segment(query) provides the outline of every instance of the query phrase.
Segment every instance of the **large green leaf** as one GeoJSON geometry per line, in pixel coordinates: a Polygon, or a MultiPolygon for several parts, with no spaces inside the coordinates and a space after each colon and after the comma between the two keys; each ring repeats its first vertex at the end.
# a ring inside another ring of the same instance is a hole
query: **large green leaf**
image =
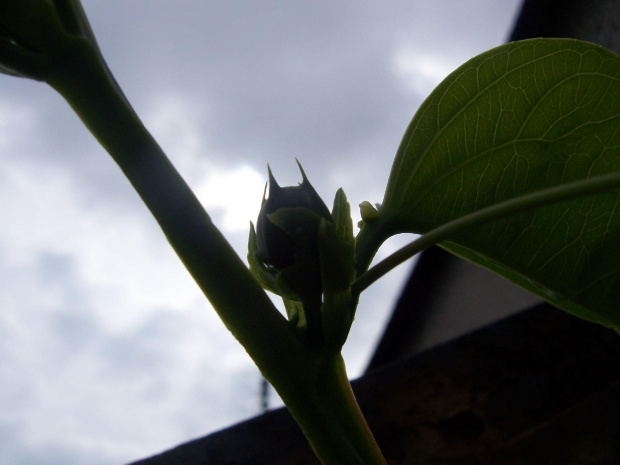
{"type": "MultiPolygon", "coordinates": [[[[397,153],[383,203],[377,218],[367,222],[358,236],[358,244],[378,244],[391,235],[402,232],[424,233],[457,218],[526,193],[620,170],[620,57],[596,45],[567,39],[535,39],[503,45],[469,60],[444,80],[421,106],[407,130],[397,153]]],[[[620,328],[620,193],[616,190],[565,201],[516,214],[464,232],[441,245],[471,261],[495,271],[558,306],[585,319],[620,328]]]]}

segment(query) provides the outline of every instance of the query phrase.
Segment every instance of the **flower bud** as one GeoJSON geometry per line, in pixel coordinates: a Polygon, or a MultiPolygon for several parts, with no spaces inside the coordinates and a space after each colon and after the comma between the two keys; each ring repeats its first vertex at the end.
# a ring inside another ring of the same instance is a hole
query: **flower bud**
{"type": "Polygon", "coordinates": [[[248,261],[251,271],[264,288],[281,296],[284,302],[289,322],[303,334],[304,343],[311,347],[339,351],[346,338],[353,319],[356,303],[351,292],[351,284],[355,278],[354,261],[354,239],[349,204],[341,188],[336,195],[332,214],[309,182],[300,166],[303,182],[297,187],[280,187],[269,170],[269,197],[263,200],[256,231],[252,225],[248,245],[248,261]]]}
{"type": "Polygon", "coordinates": [[[257,223],[254,248],[254,259],[258,266],[253,268],[260,281],[291,303],[294,310],[288,320],[303,328],[306,343],[313,347],[320,347],[324,342],[321,312],[323,289],[321,262],[320,236],[326,222],[334,227],[332,216],[327,207],[311,185],[299,164],[303,180],[299,186],[280,187],[269,169],[269,197],[263,200],[257,223]]]}
{"type": "MultiPolygon", "coordinates": [[[[298,261],[295,256],[300,254],[299,248],[300,244],[296,244],[296,240],[303,240],[300,236],[312,234],[308,227],[314,222],[318,231],[318,219],[323,218],[331,222],[332,218],[327,207],[308,180],[303,170],[299,164],[303,182],[298,186],[280,187],[269,169],[269,197],[263,200],[257,223],[257,253],[260,259],[267,265],[278,271],[294,266],[298,261]],[[289,219],[285,217],[287,212],[281,209],[297,209],[302,208],[313,214],[304,216],[303,212],[288,212],[289,219]],[[279,211],[278,220],[269,217],[279,211]]],[[[312,245],[313,240],[306,240],[306,246],[313,247],[318,257],[317,244],[312,245]]],[[[304,256],[311,251],[303,251],[304,256]]]]}

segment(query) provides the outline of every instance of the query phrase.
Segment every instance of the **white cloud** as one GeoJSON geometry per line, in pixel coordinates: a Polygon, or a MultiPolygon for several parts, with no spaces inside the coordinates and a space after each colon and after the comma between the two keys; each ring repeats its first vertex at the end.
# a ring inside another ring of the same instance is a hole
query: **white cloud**
{"type": "Polygon", "coordinates": [[[249,231],[249,221],[255,222],[259,212],[266,179],[265,175],[258,172],[245,164],[236,168],[228,169],[211,166],[202,182],[198,185],[195,191],[199,199],[208,211],[218,214],[221,218],[217,225],[225,232],[249,231]]]}
{"type": "MultiPolygon", "coordinates": [[[[257,412],[257,405],[234,402],[235,384],[244,378],[258,385],[259,374],[245,352],[223,326],[148,214],[121,207],[111,198],[84,201],[69,170],[8,154],[16,147],[7,143],[0,171],[0,200],[2,219],[0,242],[0,367],[0,463],[25,463],[26,455],[34,463],[49,463],[50,452],[56,463],[99,463],[121,463],[150,454],[257,412]]],[[[247,171],[241,170],[242,185],[247,185],[247,171]]]]}
{"type": "Polygon", "coordinates": [[[442,55],[437,56],[421,55],[413,50],[408,48],[404,48],[395,52],[393,56],[393,70],[396,76],[400,79],[403,86],[409,91],[424,98],[450,73],[459,66],[461,62],[442,55]]]}
{"type": "MultiPolygon", "coordinates": [[[[200,131],[199,126],[203,115],[200,107],[181,95],[168,93],[152,96],[149,101],[145,113],[145,125],[153,135],[164,151],[171,159],[177,168],[186,178],[190,183],[199,178],[204,174],[200,163],[208,159],[210,155],[207,150],[204,138],[200,131]]],[[[204,108],[205,102],[201,102],[204,108]]]]}
{"type": "MultiPolygon", "coordinates": [[[[191,103],[184,97],[167,94],[153,98],[146,125],[180,172],[192,187],[200,201],[222,231],[231,233],[248,230],[250,221],[255,221],[258,214],[267,173],[259,173],[246,163],[235,163],[234,160],[242,160],[240,156],[223,156],[210,144],[209,135],[201,131],[201,123],[204,119],[205,109],[198,109],[195,102],[191,103]],[[227,165],[222,164],[222,158],[226,158],[227,165]]],[[[207,102],[201,102],[205,107],[207,102]]]]}
{"type": "Polygon", "coordinates": [[[35,117],[30,109],[23,105],[19,105],[13,104],[3,99],[0,103],[0,150],[5,150],[11,147],[15,143],[20,140],[32,125],[35,117]]]}

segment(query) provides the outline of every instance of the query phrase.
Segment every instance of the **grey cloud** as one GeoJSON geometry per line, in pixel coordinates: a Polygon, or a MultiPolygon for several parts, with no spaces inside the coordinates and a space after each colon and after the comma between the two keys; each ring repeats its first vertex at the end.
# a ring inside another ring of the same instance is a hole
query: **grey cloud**
{"type": "MultiPolygon", "coordinates": [[[[163,0],[126,2],[93,0],[84,3],[107,59],[129,97],[141,114],[148,110],[153,100],[166,93],[181,96],[206,112],[198,123],[205,146],[204,159],[230,165],[244,161],[261,170],[268,163],[294,171],[293,157],[299,158],[309,171],[326,172],[334,166],[364,163],[369,172],[382,173],[384,183],[401,134],[425,95],[411,95],[402,88],[392,70],[392,55],[398,47],[412,47],[418,54],[448,57],[501,44],[517,0],[508,3],[482,0],[475,4],[451,1],[425,2],[398,1],[387,4],[369,1],[317,2],[189,2],[180,3],[163,0]]],[[[67,107],[60,110],[50,89],[36,90],[38,103],[45,102],[38,119],[39,151],[31,155],[66,167],[75,177],[76,191],[89,198],[108,193],[120,203],[130,190],[118,170],[71,114],[67,107]]],[[[27,88],[21,88],[22,101],[28,101],[27,88]]]]}
{"type": "MultiPolygon", "coordinates": [[[[97,2],[92,5],[92,14],[101,14],[102,47],[108,45],[113,68],[138,102],[146,101],[155,89],[162,91],[167,89],[204,99],[203,104],[213,116],[204,123],[204,132],[214,144],[217,152],[236,153],[253,160],[276,162],[299,157],[320,165],[335,157],[349,159],[376,136],[388,136],[392,140],[396,120],[409,119],[424,96],[415,99],[399,90],[391,70],[390,55],[399,43],[407,41],[424,54],[451,55],[483,30],[492,31],[499,15],[506,14],[507,6],[485,1],[476,8],[461,2],[391,2],[389,6],[374,2],[262,2],[258,3],[204,2],[187,3],[180,14],[178,4],[162,1],[149,3],[133,2],[126,16],[117,2],[97,2]]],[[[481,41],[495,46],[504,40],[505,31],[497,31],[495,41],[490,40],[491,31],[481,41]]],[[[384,147],[392,153],[396,147],[384,147]]]]}

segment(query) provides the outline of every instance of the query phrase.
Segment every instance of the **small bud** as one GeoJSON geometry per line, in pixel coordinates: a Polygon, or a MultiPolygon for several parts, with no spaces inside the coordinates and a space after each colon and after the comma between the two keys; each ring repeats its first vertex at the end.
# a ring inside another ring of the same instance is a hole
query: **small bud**
{"type": "Polygon", "coordinates": [[[377,218],[379,214],[376,208],[368,201],[364,201],[359,205],[360,209],[361,218],[365,221],[371,221],[377,218]]]}

